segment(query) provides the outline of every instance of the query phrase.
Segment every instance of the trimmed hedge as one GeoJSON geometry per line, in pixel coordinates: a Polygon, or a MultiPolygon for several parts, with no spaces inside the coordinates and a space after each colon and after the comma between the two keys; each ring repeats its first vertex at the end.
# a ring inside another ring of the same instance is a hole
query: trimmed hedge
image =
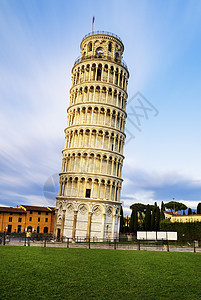
{"type": "Polygon", "coordinates": [[[169,221],[171,220],[161,220],[160,225],[160,230],[163,231],[176,231],[178,234],[178,240],[180,241],[184,241],[201,240],[201,222],[188,222],[184,223],[176,222],[173,223],[169,221]]]}

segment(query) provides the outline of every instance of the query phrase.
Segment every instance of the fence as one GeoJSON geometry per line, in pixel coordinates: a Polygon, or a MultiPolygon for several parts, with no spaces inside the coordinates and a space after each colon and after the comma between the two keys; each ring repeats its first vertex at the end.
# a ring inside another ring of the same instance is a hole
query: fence
{"type": "MultiPolygon", "coordinates": [[[[76,248],[102,249],[112,249],[133,250],[156,251],[179,252],[197,252],[201,253],[201,245],[200,241],[194,241],[184,242],[176,241],[172,242],[168,241],[156,241],[138,240],[134,239],[130,241],[126,240],[118,239],[100,239],[94,238],[88,239],[80,237],[76,237],[74,240],[65,236],[61,242],[56,241],[56,240],[49,236],[43,236],[39,238],[31,237],[31,246],[50,247],[76,248]]],[[[4,235],[0,237],[0,244],[5,245],[12,245],[25,246],[27,245],[27,241],[25,236],[17,237],[11,235],[9,236],[4,235]]]]}

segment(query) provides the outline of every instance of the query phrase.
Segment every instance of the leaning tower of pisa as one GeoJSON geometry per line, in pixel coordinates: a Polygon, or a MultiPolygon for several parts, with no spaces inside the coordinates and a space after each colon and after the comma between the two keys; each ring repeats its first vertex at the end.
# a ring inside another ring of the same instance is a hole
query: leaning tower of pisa
{"type": "Polygon", "coordinates": [[[77,237],[87,239],[91,238],[96,239],[109,239],[118,238],[119,234],[120,208],[121,204],[120,199],[120,194],[122,183],[123,148],[125,139],[124,131],[126,116],[127,88],[129,73],[126,65],[122,58],[124,49],[124,45],[119,37],[111,33],[103,32],[92,32],[84,37],[80,44],[81,52],[81,56],[77,58],[72,69],[72,86],[70,90],[70,102],[67,112],[67,126],[65,130],[65,146],[63,151],[62,168],[60,175],[60,179],[59,194],[57,198],[54,230],[54,234],[59,239],[67,237],[74,239],[77,237]]]}

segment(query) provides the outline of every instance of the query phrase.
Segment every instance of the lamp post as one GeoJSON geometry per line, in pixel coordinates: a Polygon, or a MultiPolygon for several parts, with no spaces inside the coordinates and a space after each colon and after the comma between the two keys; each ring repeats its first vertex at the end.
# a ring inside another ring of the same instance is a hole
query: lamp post
{"type": "Polygon", "coordinates": [[[5,244],[5,239],[6,233],[6,229],[4,229],[3,244],[4,246],[5,244]]]}
{"type": "Polygon", "coordinates": [[[24,246],[26,246],[26,230],[24,228],[25,239],[24,246]]]}

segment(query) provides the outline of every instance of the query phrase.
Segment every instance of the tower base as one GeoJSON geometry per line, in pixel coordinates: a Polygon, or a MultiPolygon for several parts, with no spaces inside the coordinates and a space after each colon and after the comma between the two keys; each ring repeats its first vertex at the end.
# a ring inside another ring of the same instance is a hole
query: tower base
{"type": "Polygon", "coordinates": [[[104,200],[96,200],[83,198],[83,199],[70,198],[62,197],[58,197],[57,199],[55,216],[54,235],[58,240],[65,240],[68,238],[74,240],[79,240],[86,241],[90,239],[94,241],[100,241],[118,239],[119,237],[120,209],[121,202],[116,202],[104,200]]]}

